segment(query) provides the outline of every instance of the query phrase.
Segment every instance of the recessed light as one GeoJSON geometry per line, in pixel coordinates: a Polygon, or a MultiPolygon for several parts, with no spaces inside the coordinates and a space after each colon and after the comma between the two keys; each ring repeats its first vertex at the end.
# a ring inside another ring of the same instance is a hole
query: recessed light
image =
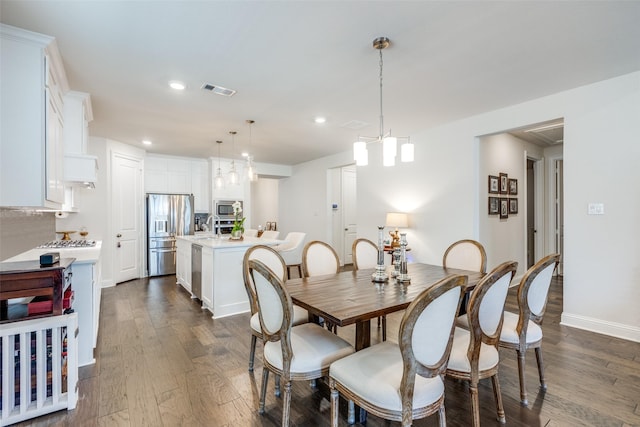
{"type": "Polygon", "coordinates": [[[152,145],[152,141],[148,140],[144,140],[141,142],[145,145],[152,145]]]}
{"type": "Polygon", "coordinates": [[[175,90],[184,90],[186,86],[185,85],[185,84],[179,81],[170,81],[169,84],[170,87],[175,90]]]}
{"type": "Polygon", "coordinates": [[[243,157],[248,157],[249,155],[249,153],[247,152],[242,152],[241,155],[243,157]]]}
{"type": "Polygon", "coordinates": [[[315,123],[320,124],[322,124],[326,122],[326,118],[324,117],[316,117],[315,119],[315,123]]]}

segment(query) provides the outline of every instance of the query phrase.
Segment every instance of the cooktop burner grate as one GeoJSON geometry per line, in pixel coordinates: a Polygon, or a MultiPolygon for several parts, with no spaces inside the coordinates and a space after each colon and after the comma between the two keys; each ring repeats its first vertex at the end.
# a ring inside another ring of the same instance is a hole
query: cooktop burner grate
{"type": "Polygon", "coordinates": [[[92,247],[96,246],[96,240],[57,240],[42,244],[37,248],[79,248],[92,247]]]}

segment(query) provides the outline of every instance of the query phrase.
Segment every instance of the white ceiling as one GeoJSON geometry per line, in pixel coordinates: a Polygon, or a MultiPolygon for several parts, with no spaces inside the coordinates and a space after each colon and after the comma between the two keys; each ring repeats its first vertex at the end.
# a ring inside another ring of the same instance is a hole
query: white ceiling
{"type": "MultiPolygon", "coordinates": [[[[53,1],[1,0],[0,9],[1,22],[56,37],[71,88],[91,94],[94,117],[89,133],[138,146],[143,138],[155,141],[149,151],[173,155],[207,157],[216,154],[215,140],[223,140],[222,157],[232,157],[230,130],[239,131],[235,139],[236,155],[250,143],[247,119],[255,120],[251,149],[257,162],[295,164],[350,149],[358,134],[376,136],[379,130],[378,52],[371,45],[376,36],[390,37],[392,45],[384,51],[384,128],[399,136],[412,135],[439,124],[530,100],[579,86],[640,70],[640,1],[512,1],[53,1]],[[205,82],[237,90],[236,95],[228,99],[199,89],[205,82]],[[175,94],[166,84],[173,78],[187,83],[187,91],[175,94]],[[344,126],[353,120],[368,124],[359,131],[344,126]],[[313,123],[317,114],[328,118],[324,126],[313,123]]],[[[417,151],[421,142],[414,137],[417,151]]]]}

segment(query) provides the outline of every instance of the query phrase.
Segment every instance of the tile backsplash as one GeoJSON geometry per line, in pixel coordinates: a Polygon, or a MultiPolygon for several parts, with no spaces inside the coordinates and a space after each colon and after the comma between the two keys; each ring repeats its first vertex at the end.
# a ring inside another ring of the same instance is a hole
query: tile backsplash
{"type": "Polygon", "coordinates": [[[42,212],[18,210],[0,209],[0,261],[1,261],[33,248],[43,243],[56,239],[56,229],[55,216],[54,212],[42,212]]]}

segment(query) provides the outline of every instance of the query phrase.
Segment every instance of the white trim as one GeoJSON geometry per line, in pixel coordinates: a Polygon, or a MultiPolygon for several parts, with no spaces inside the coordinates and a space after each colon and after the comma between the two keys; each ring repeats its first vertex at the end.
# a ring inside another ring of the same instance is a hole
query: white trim
{"type": "Polygon", "coordinates": [[[606,321],[599,319],[573,314],[567,314],[565,311],[561,316],[561,320],[560,325],[572,327],[619,338],[629,340],[629,341],[640,342],[640,327],[635,327],[619,323],[606,321]]]}

